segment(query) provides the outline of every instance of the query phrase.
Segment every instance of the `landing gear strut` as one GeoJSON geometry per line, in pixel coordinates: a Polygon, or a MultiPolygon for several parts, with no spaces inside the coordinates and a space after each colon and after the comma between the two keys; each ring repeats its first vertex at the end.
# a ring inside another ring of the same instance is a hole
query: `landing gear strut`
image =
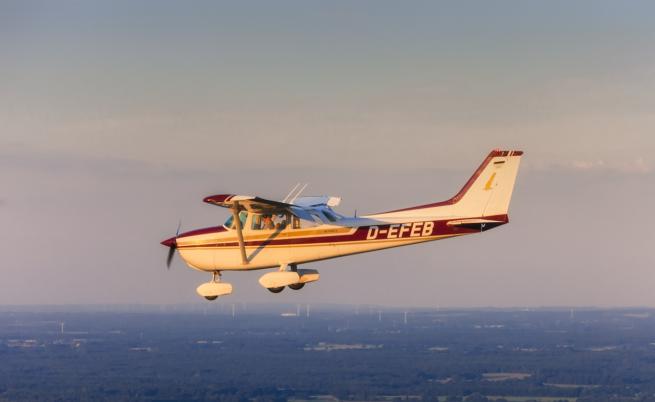
{"type": "MultiPolygon", "coordinates": [[[[220,277],[221,275],[219,271],[215,271],[213,272],[212,273],[212,278],[211,282],[216,283],[220,282],[220,277]]],[[[217,299],[218,297],[218,295],[214,295],[210,296],[204,296],[205,299],[209,301],[212,301],[217,299]]]]}

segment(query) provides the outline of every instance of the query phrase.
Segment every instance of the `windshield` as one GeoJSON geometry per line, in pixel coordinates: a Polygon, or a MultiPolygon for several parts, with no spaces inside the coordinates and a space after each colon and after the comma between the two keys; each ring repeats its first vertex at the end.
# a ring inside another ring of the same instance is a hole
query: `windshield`
{"type": "MultiPolygon", "coordinates": [[[[241,211],[239,214],[239,219],[241,222],[242,229],[245,225],[248,214],[248,211],[241,211]]],[[[235,228],[233,226],[233,215],[229,215],[231,216],[225,221],[224,226],[225,227],[229,229],[235,228]]]]}

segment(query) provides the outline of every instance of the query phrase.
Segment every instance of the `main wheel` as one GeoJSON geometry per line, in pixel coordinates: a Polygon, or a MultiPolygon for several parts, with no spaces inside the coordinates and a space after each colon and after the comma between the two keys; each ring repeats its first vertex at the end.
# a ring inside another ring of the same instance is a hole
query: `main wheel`
{"type": "Polygon", "coordinates": [[[204,296],[205,299],[211,301],[215,300],[219,297],[217,296],[204,296]]]}
{"type": "Polygon", "coordinates": [[[289,288],[293,290],[298,290],[302,289],[305,285],[305,283],[295,283],[297,284],[292,284],[288,285],[289,288]]]}
{"type": "Polygon", "coordinates": [[[277,287],[267,288],[270,292],[275,293],[280,293],[284,288],[284,286],[280,286],[282,287],[277,287]]]}

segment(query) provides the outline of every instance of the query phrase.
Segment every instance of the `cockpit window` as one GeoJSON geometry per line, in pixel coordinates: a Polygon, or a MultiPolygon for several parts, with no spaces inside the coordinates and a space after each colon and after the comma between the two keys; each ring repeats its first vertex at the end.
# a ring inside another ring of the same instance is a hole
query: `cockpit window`
{"type": "Polygon", "coordinates": [[[258,215],[253,215],[252,218],[251,229],[254,230],[261,230],[263,227],[262,215],[256,214],[258,215]]]}
{"type": "Polygon", "coordinates": [[[283,214],[278,214],[276,215],[274,221],[276,231],[277,230],[283,230],[287,228],[288,227],[291,220],[291,214],[287,213],[281,213],[283,214]]]}
{"type": "MultiPolygon", "coordinates": [[[[241,222],[242,229],[244,227],[247,219],[248,213],[247,211],[242,211],[240,212],[239,213],[239,219],[241,222]]],[[[234,228],[233,215],[229,215],[231,216],[225,221],[224,226],[229,229],[233,229],[234,228]]]]}
{"type": "Polygon", "coordinates": [[[312,212],[311,214],[314,219],[315,222],[320,225],[320,224],[324,223],[324,220],[322,216],[317,212],[312,212]]]}
{"type": "Polygon", "coordinates": [[[262,218],[262,222],[261,229],[267,230],[271,230],[275,229],[275,225],[274,220],[273,221],[274,216],[270,214],[264,214],[262,218]]]}
{"type": "Polygon", "coordinates": [[[251,230],[282,230],[286,229],[289,225],[291,221],[291,214],[287,213],[280,213],[278,214],[274,213],[272,214],[252,215],[251,230]]]}

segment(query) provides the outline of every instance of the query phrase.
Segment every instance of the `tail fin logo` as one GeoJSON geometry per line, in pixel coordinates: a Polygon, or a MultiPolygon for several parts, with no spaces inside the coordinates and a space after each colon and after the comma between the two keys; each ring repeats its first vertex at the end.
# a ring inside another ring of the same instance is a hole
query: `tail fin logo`
{"type": "Polygon", "coordinates": [[[485,185],[484,190],[492,190],[492,187],[494,179],[496,175],[495,171],[490,177],[488,181],[487,181],[485,185]]]}

